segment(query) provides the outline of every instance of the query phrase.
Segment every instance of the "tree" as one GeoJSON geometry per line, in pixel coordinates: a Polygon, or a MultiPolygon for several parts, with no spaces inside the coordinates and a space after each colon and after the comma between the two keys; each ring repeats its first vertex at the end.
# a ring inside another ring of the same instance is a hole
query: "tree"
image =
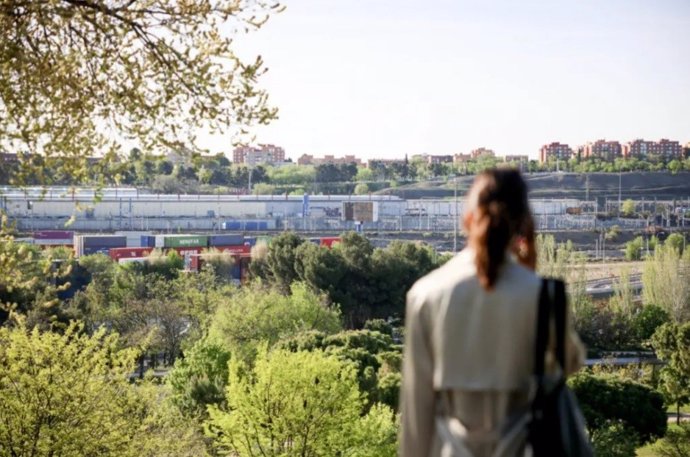
{"type": "Polygon", "coordinates": [[[201,339],[190,350],[185,353],[185,357],[177,360],[174,367],[166,378],[166,382],[171,386],[173,392],[172,401],[183,413],[193,416],[202,417],[206,416],[208,404],[220,405],[224,403],[224,389],[227,384],[228,376],[228,363],[230,359],[230,353],[221,346],[201,339]]]}
{"type": "Polygon", "coordinates": [[[57,289],[54,285],[57,280],[69,273],[70,262],[53,262],[51,258],[44,255],[38,247],[16,242],[13,236],[13,231],[5,214],[0,213],[0,325],[4,324],[12,315],[17,314],[28,316],[30,323],[34,325],[49,326],[54,319],[65,320],[60,308],[57,298],[57,289]],[[65,268],[58,266],[65,264],[65,268]]]}
{"type": "Polygon", "coordinates": [[[577,397],[580,404],[590,433],[608,428],[612,423],[619,423],[633,431],[638,440],[638,445],[650,442],[665,435],[667,424],[667,418],[664,406],[663,397],[653,389],[642,384],[609,376],[593,375],[584,373],[580,373],[569,379],[568,383],[577,397]]]}
{"type": "Polygon", "coordinates": [[[635,203],[632,199],[627,199],[622,203],[621,208],[621,212],[623,216],[629,217],[633,216],[635,213],[635,203]]]}
{"type": "Polygon", "coordinates": [[[645,261],[642,277],[644,303],[655,304],[665,309],[677,322],[684,322],[690,315],[690,272],[690,262],[686,256],[681,256],[678,251],[667,246],[659,246],[645,261]]]}
{"type": "Polygon", "coordinates": [[[348,455],[377,456],[394,456],[396,452],[396,429],[392,411],[383,405],[373,409],[365,416],[361,417],[363,401],[358,389],[354,367],[322,352],[291,352],[283,350],[268,352],[265,346],[259,353],[253,369],[234,358],[230,365],[230,380],[227,390],[228,413],[214,406],[209,408],[210,418],[207,424],[208,435],[214,439],[215,446],[220,450],[241,457],[259,455],[270,457],[307,455],[314,456],[348,455]]]}
{"type": "Polygon", "coordinates": [[[683,234],[679,233],[671,233],[664,242],[664,246],[677,251],[681,255],[683,254],[685,246],[685,238],[683,234]]]}
{"type": "Polygon", "coordinates": [[[218,344],[234,356],[250,360],[254,357],[256,349],[262,341],[272,345],[282,339],[310,330],[319,330],[329,334],[341,330],[340,317],[337,309],[327,306],[325,296],[310,291],[304,284],[294,283],[288,295],[274,289],[262,289],[257,285],[240,289],[219,306],[213,318],[209,331],[209,342],[218,344]]]}
{"type": "MultiPolygon", "coordinates": [[[[233,127],[237,132],[254,123],[266,123],[275,117],[276,111],[268,106],[266,92],[256,88],[257,78],[264,72],[262,60],[245,63],[235,54],[229,30],[244,31],[261,27],[269,12],[280,11],[280,6],[273,0],[258,0],[239,3],[233,0],[189,1],[152,0],[147,2],[123,0],[101,2],[88,0],[24,1],[13,0],[4,3],[0,11],[0,26],[4,33],[0,45],[0,60],[8,64],[0,74],[0,148],[44,155],[49,162],[58,157],[63,158],[62,166],[79,181],[88,176],[87,155],[104,153],[107,161],[112,161],[122,138],[135,139],[146,152],[166,148],[195,149],[195,131],[223,132],[233,127]]],[[[32,170],[29,155],[22,155],[22,172],[15,178],[19,183],[32,170]]]]}
{"type": "Polygon", "coordinates": [[[634,239],[630,241],[625,244],[625,260],[631,261],[640,260],[642,257],[642,252],[644,248],[644,240],[640,235],[634,239]]]}
{"type": "Polygon", "coordinates": [[[677,428],[670,428],[663,440],[660,441],[655,447],[656,454],[662,457],[690,457],[690,423],[686,422],[685,423],[679,424],[677,428]]]}
{"type": "Polygon", "coordinates": [[[661,384],[663,392],[669,402],[677,406],[677,420],[680,421],[680,406],[690,403],[690,323],[681,324],[667,323],[658,328],[651,339],[652,345],[658,357],[668,363],[662,370],[661,384]]]}
{"type": "Polygon", "coordinates": [[[281,234],[273,239],[267,254],[265,258],[266,270],[278,286],[284,291],[288,291],[293,281],[297,280],[297,274],[295,270],[296,250],[303,241],[299,236],[291,232],[286,232],[281,234]]]}
{"type": "Polygon", "coordinates": [[[355,187],[353,192],[357,195],[365,195],[369,193],[369,186],[365,183],[358,183],[355,187]]]}
{"type": "Polygon", "coordinates": [[[202,443],[188,425],[162,413],[161,395],[153,396],[147,385],[135,386],[128,381],[136,354],[131,350],[120,350],[117,336],[98,331],[92,336],[85,334],[82,326],[72,323],[63,334],[28,329],[22,326],[12,329],[0,328],[0,444],[0,457],[65,455],[80,456],[199,455],[203,450],[202,443]],[[170,436],[175,436],[176,440],[171,442],[170,436]]]}
{"type": "Polygon", "coordinates": [[[353,363],[357,370],[357,378],[360,391],[365,395],[365,407],[369,407],[379,401],[397,410],[402,356],[400,345],[395,345],[391,336],[376,331],[364,330],[348,330],[331,335],[327,335],[322,332],[305,332],[283,340],[276,347],[288,349],[292,351],[308,351],[321,350],[328,355],[335,355],[341,360],[353,363]]]}

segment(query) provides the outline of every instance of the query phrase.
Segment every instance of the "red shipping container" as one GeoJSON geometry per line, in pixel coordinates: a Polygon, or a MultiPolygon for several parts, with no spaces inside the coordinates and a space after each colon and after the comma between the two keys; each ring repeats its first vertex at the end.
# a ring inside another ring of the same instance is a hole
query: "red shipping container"
{"type": "Polygon", "coordinates": [[[122,247],[120,248],[112,248],[109,250],[109,254],[112,259],[116,261],[123,258],[139,258],[148,256],[153,249],[149,247],[122,247]]]}
{"type": "Polygon", "coordinates": [[[225,252],[230,254],[234,256],[247,257],[251,256],[251,246],[247,245],[237,245],[235,246],[215,246],[213,247],[221,252],[225,252]]]}
{"type": "Polygon", "coordinates": [[[49,230],[39,231],[33,233],[33,238],[39,240],[39,239],[56,240],[72,240],[74,235],[74,231],[49,230]]]}
{"type": "Polygon", "coordinates": [[[332,248],[334,243],[338,243],[342,240],[341,239],[340,237],[322,237],[320,240],[320,245],[322,246],[326,246],[330,248],[332,248]]]}

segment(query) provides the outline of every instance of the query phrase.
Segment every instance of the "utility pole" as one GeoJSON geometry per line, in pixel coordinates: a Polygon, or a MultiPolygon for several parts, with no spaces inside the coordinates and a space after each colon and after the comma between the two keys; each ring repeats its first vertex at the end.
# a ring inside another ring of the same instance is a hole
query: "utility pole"
{"type": "Polygon", "coordinates": [[[620,165],[619,168],[619,186],[618,205],[618,216],[620,219],[621,209],[621,183],[622,175],[620,165]]]}
{"type": "Polygon", "coordinates": [[[458,208],[457,193],[458,187],[457,176],[455,176],[454,181],[455,186],[454,187],[454,235],[453,254],[457,253],[457,246],[458,224],[458,208]]]}

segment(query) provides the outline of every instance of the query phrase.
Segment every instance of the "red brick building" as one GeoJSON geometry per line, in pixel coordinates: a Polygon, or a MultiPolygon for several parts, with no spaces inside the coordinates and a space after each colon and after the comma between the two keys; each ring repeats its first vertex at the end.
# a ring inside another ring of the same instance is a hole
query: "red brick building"
{"type": "Polygon", "coordinates": [[[273,164],[285,162],[285,153],[284,148],[269,144],[260,144],[258,147],[244,146],[237,147],[233,152],[233,162],[237,164],[244,164],[252,166],[263,164],[273,164]]]}
{"type": "Polygon", "coordinates": [[[568,160],[573,157],[573,150],[566,144],[562,144],[558,142],[552,142],[552,143],[542,146],[539,157],[540,163],[544,163],[550,160],[568,160]]]}

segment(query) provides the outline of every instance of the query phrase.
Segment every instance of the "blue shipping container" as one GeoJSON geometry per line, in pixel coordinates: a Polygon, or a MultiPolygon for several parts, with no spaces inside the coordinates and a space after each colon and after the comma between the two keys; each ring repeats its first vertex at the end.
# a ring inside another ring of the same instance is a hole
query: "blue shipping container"
{"type": "Polygon", "coordinates": [[[155,236],[149,235],[142,235],[141,238],[141,247],[155,247],[155,236]]]}
{"type": "Polygon", "coordinates": [[[126,247],[127,243],[127,240],[125,236],[109,235],[83,235],[83,244],[84,248],[89,247],[126,247]]]}
{"type": "Polygon", "coordinates": [[[244,239],[243,235],[239,234],[225,234],[223,235],[213,235],[209,236],[209,246],[236,246],[244,244],[244,239]]]}
{"type": "Polygon", "coordinates": [[[227,221],[222,223],[222,228],[225,230],[240,230],[242,229],[240,221],[227,221]]]}

